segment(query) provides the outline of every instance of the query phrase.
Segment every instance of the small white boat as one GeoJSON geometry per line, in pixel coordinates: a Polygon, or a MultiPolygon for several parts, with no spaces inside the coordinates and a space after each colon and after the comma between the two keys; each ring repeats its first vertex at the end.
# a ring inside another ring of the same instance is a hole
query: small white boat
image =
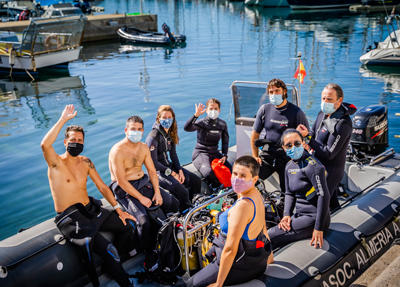
{"type": "Polygon", "coordinates": [[[10,32],[4,33],[0,35],[0,70],[15,74],[24,73],[36,73],[39,69],[52,67],[67,68],[69,62],[78,59],[82,48],[81,43],[86,17],[85,16],[74,17],[40,20],[32,20],[27,29],[21,34],[10,32]]]}
{"type": "Polygon", "coordinates": [[[361,62],[366,65],[394,66],[400,66],[400,23],[399,25],[400,15],[390,15],[385,18],[387,27],[389,32],[389,36],[383,42],[379,42],[374,49],[369,48],[366,54],[362,55],[360,58],[361,62]]]}

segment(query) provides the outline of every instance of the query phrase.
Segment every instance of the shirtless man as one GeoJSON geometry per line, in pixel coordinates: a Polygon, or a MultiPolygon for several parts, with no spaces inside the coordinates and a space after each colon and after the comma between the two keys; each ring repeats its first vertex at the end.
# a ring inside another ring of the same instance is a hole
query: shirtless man
{"type": "Polygon", "coordinates": [[[50,187],[54,202],[55,209],[58,214],[55,219],[55,223],[65,237],[71,242],[77,245],[83,258],[85,269],[93,285],[100,286],[95,267],[91,260],[93,251],[100,256],[106,263],[107,271],[117,282],[121,286],[133,286],[122,266],[116,247],[122,252],[127,252],[133,249],[132,242],[134,227],[133,222],[128,220],[136,220],[129,213],[123,212],[113,196],[112,192],[102,180],[90,159],[79,155],[83,151],[84,131],[82,127],[75,125],[66,127],[64,143],[66,150],[64,154],[58,155],[52,146],[65,123],[76,116],[73,105],[67,105],[58,121],[51,129],[42,140],[41,145],[45,159],[48,165],[48,175],[50,187]],[[100,201],[88,196],[86,187],[88,174],[105,199],[113,206],[115,211],[111,212],[101,207],[100,201]],[[111,231],[116,233],[115,247],[97,231],[111,231]]]}
{"type": "Polygon", "coordinates": [[[143,120],[138,116],[131,116],[126,120],[125,133],[126,137],[112,147],[109,156],[109,167],[112,181],[110,187],[113,191],[116,198],[125,208],[128,212],[134,215],[138,223],[138,232],[146,255],[150,255],[155,247],[151,244],[156,240],[150,237],[150,225],[146,209],[153,204],[160,205],[165,214],[172,212],[177,212],[179,208],[179,204],[178,200],[160,188],[157,173],[148,146],[140,141],[143,135],[143,120]],[[143,163],[145,165],[148,175],[143,172],[142,168],[143,163]]]}

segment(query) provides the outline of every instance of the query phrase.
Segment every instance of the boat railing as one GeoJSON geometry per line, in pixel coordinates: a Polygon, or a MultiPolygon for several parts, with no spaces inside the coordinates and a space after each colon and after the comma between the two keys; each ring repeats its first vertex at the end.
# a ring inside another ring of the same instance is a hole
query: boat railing
{"type": "Polygon", "coordinates": [[[376,156],[371,159],[369,165],[372,166],[377,164],[378,163],[391,155],[395,154],[395,152],[394,148],[391,148],[387,150],[376,156]]]}
{"type": "MultiPolygon", "coordinates": [[[[192,229],[188,230],[187,227],[193,215],[198,211],[204,208],[222,198],[232,194],[234,193],[233,189],[231,189],[217,196],[212,198],[205,202],[191,209],[185,217],[183,225],[183,230],[184,248],[185,262],[186,272],[189,277],[190,277],[189,253],[188,242],[188,236],[189,236],[199,230],[200,228],[204,227],[204,224],[197,226],[192,229]]],[[[205,223],[205,224],[209,224],[210,223],[205,223]]]]}
{"type": "Polygon", "coordinates": [[[396,30],[399,30],[400,30],[400,26],[399,22],[400,20],[400,16],[398,15],[391,15],[385,17],[387,28],[389,33],[390,41],[391,39],[391,44],[393,48],[399,48],[400,46],[400,42],[397,36],[396,30]],[[394,26],[394,20],[396,20],[397,29],[394,26]],[[397,44],[397,47],[394,46],[394,42],[398,43],[397,44]],[[393,38],[392,36],[393,33],[393,38]]]}

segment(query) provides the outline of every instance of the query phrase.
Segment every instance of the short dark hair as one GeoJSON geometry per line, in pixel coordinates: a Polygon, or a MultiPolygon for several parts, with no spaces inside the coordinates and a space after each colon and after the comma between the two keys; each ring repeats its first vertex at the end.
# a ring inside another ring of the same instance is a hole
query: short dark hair
{"type": "Polygon", "coordinates": [[[287,135],[292,134],[290,133],[295,133],[299,135],[302,140],[303,140],[303,137],[301,133],[297,130],[292,128],[289,128],[285,130],[281,137],[281,142],[282,146],[284,143],[284,137],[287,135]]]}
{"type": "Polygon", "coordinates": [[[210,98],[212,99],[207,100],[206,105],[207,108],[209,104],[213,103],[217,104],[219,109],[221,108],[221,104],[220,101],[214,98],[210,98]]]}
{"type": "Polygon", "coordinates": [[[330,84],[326,85],[324,89],[331,89],[335,90],[335,91],[337,95],[337,99],[343,98],[344,94],[343,90],[342,89],[339,85],[332,83],[328,83],[330,84]]]}
{"type": "Polygon", "coordinates": [[[141,123],[143,127],[144,123],[141,117],[134,115],[136,116],[130,116],[126,121],[126,128],[128,128],[130,122],[131,123],[141,123]]]}
{"type": "Polygon", "coordinates": [[[287,88],[285,83],[280,79],[275,78],[273,79],[272,79],[268,82],[267,91],[269,95],[269,88],[273,86],[278,87],[276,88],[281,88],[286,92],[283,96],[286,98],[288,97],[287,93],[287,88]]]}
{"type": "Polygon", "coordinates": [[[249,168],[250,171],[253,177],[259,175],[260,166],[258,162],[251,156],[241,156],[235,161],[233,166],[238,165],[244,166],[248,168],[249,168]]]}
{"type": "Polygon", "coordinates": [[[83,127],[76,125],[70,125],[72,126],[68,126],[65,131],[65,139],[68,139],[69,137],[70,132],[74,131],[75,132],[81,132],[83,135],[83,139],[85,135],[85,133],[83,127]]]}

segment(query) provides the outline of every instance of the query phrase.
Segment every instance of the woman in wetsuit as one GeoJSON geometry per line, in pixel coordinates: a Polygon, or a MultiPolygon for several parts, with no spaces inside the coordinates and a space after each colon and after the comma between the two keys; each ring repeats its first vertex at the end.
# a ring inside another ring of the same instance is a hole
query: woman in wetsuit
{"type": "Polygon", "coordinates": [[[264,203],[259,192],[254,186],[257,180],[260,166],[254,158],[250,156],[243,156],[238,159],[234,163],[231,181],[233,189],[238,194],[238,199],[232,207],[220,214],[219,219],[221,230],[218,238],[214,238],[212,253],[216,254],[212,262],[189,279],[187,286],[212,286],[214,287],[234,285],[244,283],[261,276],[264,272],[268,263],[274,262],[271,247],[266,228],[265,221],[264,203]]]}
{"type": "Polygon", "coordinates": [[[231,170],[233,168],[227,160],[227,156],[229,145],[229,136],[226,122],[219,118],[218,117],[221,110],[220,108],[221,104],[218,100],[214,98],[207,100],[206,107],[202,104],[196,105],[196,109],[195,113],[186,123],[184,127],[184,131],[192,132],[197,131],[197,142],[192,155],[192,160],[194,165],[207,181],[210,184],[214,187],[220,186],[220,183],[216,177],[211,167],[211,162],[216,158],[231,170]],[[207,111],[207,117],[199,120],[197,120],[199,116],[205,113],[207,111]],[[222,140],[222,145],[221,154],[218,149],[219,141],[222,140]]]}
{"type": "Polygon", "coordinates": [[[314,157],[304,150],[303,145],[303,139],[299,131],[292,129],[288,129],[283,133],[281,141],[284,149],[286,153],[292,160],[287,163],[285,170],[285,179],[286,185],[285,198],[284,215],[278,226],[276,226],[268,230],[272,245],[274,249],[302,239],[311,238],[310,245],[323,247],[323,234],[329,228],[330,222],[329,202],[330,198],[326,180],[326,172],[324,166],[314,157]],[[293,214],[294,207],[296,207],[296,213],[293,214]]]}
{"type": "Polygon", "coordinates": [[[180,205],[180,211],[182,212],[191,206],[190,201],[196,193],[200,193],[201,189],[201,178],[181,167],[176,151],[176,145],[179,144],[178,130],[173,109],[167,105],[161,105],[158,110],[156,121],[153,126],[152,130],[146,139],[146,143],[150,149],[151,155],[158,175],[160,186],[165,189],[169,190],[172,194],[178,198],[180,205]],[[169,160],[167,152],[169,152],[170,159],[169,160]],[[189,188],[189,192],[185,187],[185,186],[189,188]]]}

